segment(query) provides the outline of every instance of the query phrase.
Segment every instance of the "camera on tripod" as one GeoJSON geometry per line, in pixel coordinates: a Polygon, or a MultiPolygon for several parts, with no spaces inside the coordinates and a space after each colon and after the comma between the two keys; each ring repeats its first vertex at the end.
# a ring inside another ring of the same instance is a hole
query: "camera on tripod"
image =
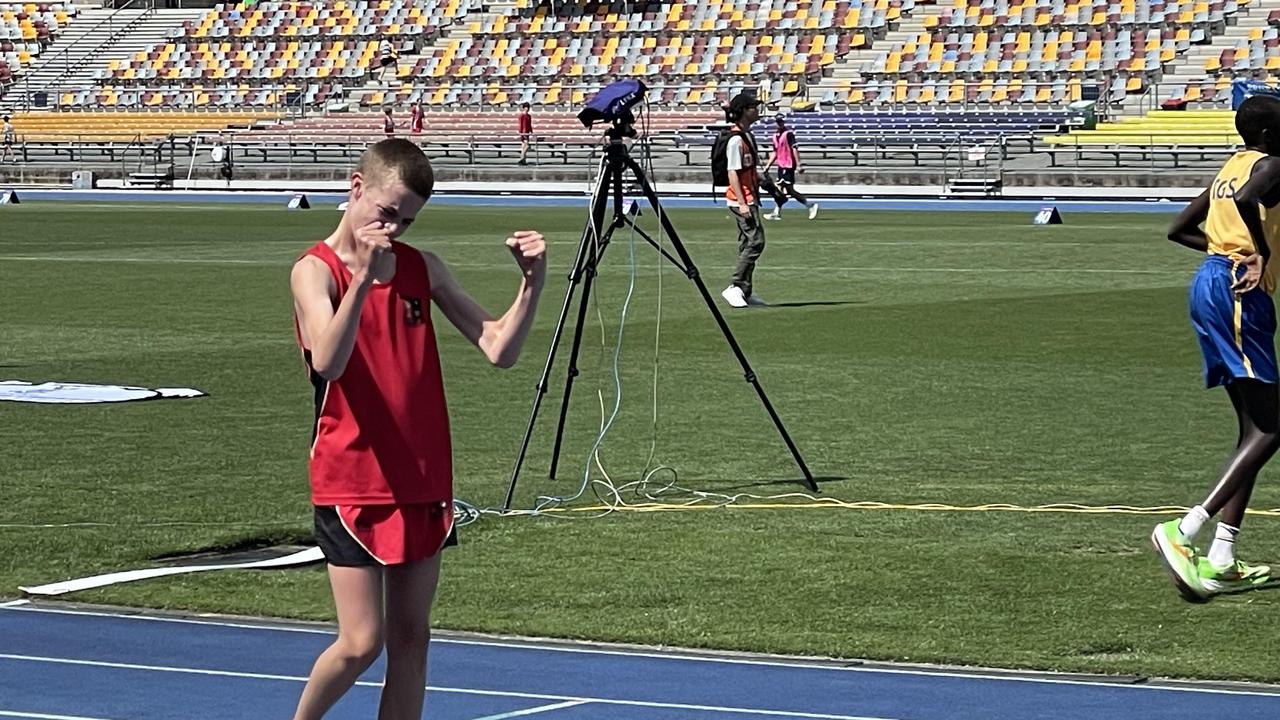
{"type": "Polygon", "coordinates": [[[615,82],[603,88],[587,102],[586,106],[577,116],[586,128],[591,128],[599,123],[609,123],[613,126],[605,133],[612,139],[636,138],[636,132],[634,128],[635,118],[630,109],[645,98],[648,88],[642,81],[632,79],[615,82]]]}
{"type": "Polygon", "coordinates": [[[637,80],[623,80],[604,87],[577,116],[587,129],[604,122],[612,125],[605,133],[610,140],[599,159],[599,171],[589,199],[590,215],[582,235],[544,369],[536,388],[533,406],[508,487],[504,509],[512,508],[516,486],[525,462],[542,402],[549,388],[552,367],[569,319],[576,288],[582,287],[570,344],[569,366],[555,434],[548,478],[556,478],[574,379],[580,374],[577,365],[590,294],[600,264],[616,230],[627,228],[632,237],[646,242],[693,283],[741,366],[745,380],[752,385],[803,474],[803,481],[809,489],[817,491],[817,483],[766,395],[670,219],[662,209],[657,193],[621,139],[637,137],[631,108],[643,100],[649,88],[637,80]],[[640,210],[638,202],[625,199],[625,194],[634,191],[647,200],[661,229],[658,241],[635,222],[640,210]]]}

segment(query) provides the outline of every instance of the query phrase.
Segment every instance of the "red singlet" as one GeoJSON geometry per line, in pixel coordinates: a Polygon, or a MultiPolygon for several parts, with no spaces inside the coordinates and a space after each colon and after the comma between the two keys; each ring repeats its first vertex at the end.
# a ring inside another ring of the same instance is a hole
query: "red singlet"
{"type": "MultiPolygon", "coordinates": [[[[391,283],[373,285],[367,294],[360,316],[354,349],[341,377],[330,383],[312,369],[310,349],[304,346],[295,316],[295,329],[315,391],[316,423],[310,462],[312,501],[315,505],[410,504],[452,502],[452,466],[450,432],[438,352],[430,313],[431,289],[425,260],[419,251],[403,243],[393,242],[397,268],[391,283]]],[[[340,257],[322,241],[303,254],[317,257],[327,265],[336,285],[335,311],[353,279],[340,257]]]]}

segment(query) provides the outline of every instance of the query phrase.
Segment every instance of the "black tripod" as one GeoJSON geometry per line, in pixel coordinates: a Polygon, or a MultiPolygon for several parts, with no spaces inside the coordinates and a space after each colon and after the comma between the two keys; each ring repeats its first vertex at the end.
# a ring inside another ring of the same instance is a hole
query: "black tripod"
{"type": "Polygon", "coordinates": [[[630,155],[622,138],[635,136],[629,125],[619,121],[607,133],[608,142],[591,198],[591,215],[582,235],[544,370],[538,383],[532,411],[511,478],[504,509],[510,509],[518,479],[526,456],[542,401],[548,390],[551,371],[565,327],[575,289],[581,282],[583,289],[578,308],[568,371],[548,477],[555,478],[573,382],[579,372],[577,364],[591,287],[603,255],[615,230],[626,225],[693,281],[742,368],[747,382],[751,383],[803,474],[807,487],[817,492],[818,487],[802,456],[783,425],[674,228],[660,205],[659,200],[639,165],[630,155]],[[623,201],[624,170],[629,170],[660,221],[662,229],[679,257],[674,257],[634,223],[623,201]],[[613,217],[606,229],[606,207],[611,197],[613,201],[613,217]]]}

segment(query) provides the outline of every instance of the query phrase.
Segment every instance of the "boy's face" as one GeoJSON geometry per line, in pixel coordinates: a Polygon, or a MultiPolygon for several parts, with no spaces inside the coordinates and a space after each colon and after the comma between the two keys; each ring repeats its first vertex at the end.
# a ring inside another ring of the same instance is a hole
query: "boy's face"
{"type": "Polygon", "coordinates": [[[372,182],[359,172],[353,174],[351,181],[350,200],[346,213],[351,230],[366,226],[376,221],[381,222],[389,231],[392,239],[398,238],[406,232],[426,203],[426,199],[409,190],[398,178],[391,177],[381,182],[372,182]]]}

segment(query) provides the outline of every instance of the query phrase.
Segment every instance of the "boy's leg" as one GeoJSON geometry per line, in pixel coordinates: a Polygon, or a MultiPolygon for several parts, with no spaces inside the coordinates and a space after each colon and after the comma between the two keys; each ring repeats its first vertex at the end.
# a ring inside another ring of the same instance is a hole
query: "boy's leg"
{"type": "Polygon", "coordinates": [[[1242,520],[1251,491],[1259,471],[1280,447],[1280,403],[1276,384],[1241,378],[1228,384],[1227,389],[1237,410],[1241,429],[1241,440],[1228,462],[1220,480],[1201,506],[1206,514],[1211,517],[1223,511],[1223,520],[1237,527],[1242,520]]]}
{"type": "Polygon", "coordinates": [[[785,187],[790,196],[800,202],[807,207],[811,205],[811,203],[808,198],[799,192],[794,185],[789,183],[785,187]]]}
{"type": "Polygon", "coordinates": [[[377,658],[383,647],[382,567],[344,567],[329,565],[328,570],[338,618],[338,638],[317,660],[302,694],[294,720],[319,720],[377,658]]]}
{"type": "MultiPolygon", "coordinates": [[[[1235,453],[1239,452],[1246,440],[1259,432],[1264,432],[1253,420],[1244,396],[1244,387],[1238,383],[1229,383],[1226,388],[1237,415],[1239,429],[1238,440],[1235,453]]],[[[1256,478],[1256,473],[1254,477],[1246,479],[1224,505],[1221,514],[1221,521],[1236,528],[1241,526],[1256,478]]]]}
{"type": "MultiPolygon", "coordinates": [[[[1265,565],[1250,565],[1238,560],[1235,554],[1235,544],[1258,472],[1261,468],[1260,464],[1251,469],[1247,467],[1239,473],[1235,488],[1222,504],[1219,523],[1214,533],[1214,539],[1207,556],[1199,562],[1198,571],[1205,589],[1211,592],[1218,592],[1253,588],[1270,580],[1270,568],[1265,565]]],[[[1239,466],[1238,458],[1248,443],[1260,436],[1277,436],[1276,385],[1247,380],[1230,383],[1227,388],[1237,413],[1240,429],[1240,439],[1222,480],[1211,496],[1227,493],[1223,485],[1232,469],[1239,466]]]]}
{"type": "Polygon", "coordinates": [[[1193,508],[1183,519],[1158,525],[1152,537],[1175,580],[1175,585],[1189,599],[1202,599],[1215,592],[1254,586],[1269,579],[1269,568],[1262,566],[1243,566],[1234,559],[1234,541],[1258,473],[1280,446],[1280,405],[1275,384],[1241,377],[1226,385],[1237,413],[1240,431],[1239,440],[1218,483],[1203,503],[1193,508]],[[1208,558],[1197,557],[1193,542],[1209,519],[1222,512],[1225,531],[1218,533],[1208,558]]]}
{"type": "Polygon", "coordinates": [[[760,187],[771,196],[775,203],[775,209],[769,216],[775,219],[780,218],[780,210],[787,201],[787,193],[777,185],[767,173],[760,176],[760,187]]]}
{"type": "Polygon", "coordinates": [[[741,289],[745,297],[752,295],[754,267],[765,246],[765,235],[758,208],[752,206],[750,217],[741,215],[736,209],[731,211],[735,216],[739,231],[739,256],[732,278],[733,284],[741,289]]]}
{"type": "Polygon", "coordinates": [[[378,716],[379,720],[417,720],[421,717],[425,688],[427,653],[430,634],[430,611],[438,582],[442,552],[430,558],[413,563],[388,567],[386,571],[386,586],[387,668],[385,682],[378,716]]]}

